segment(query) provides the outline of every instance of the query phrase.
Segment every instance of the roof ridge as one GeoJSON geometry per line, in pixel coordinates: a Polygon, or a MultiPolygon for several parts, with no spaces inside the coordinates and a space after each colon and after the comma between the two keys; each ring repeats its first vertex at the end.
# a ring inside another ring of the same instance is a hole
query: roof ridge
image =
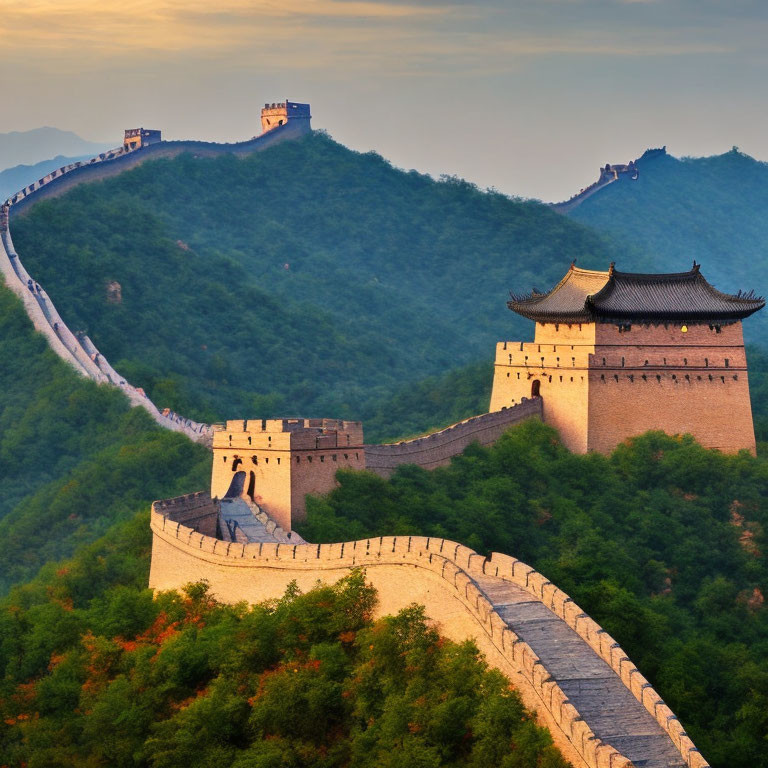
{"type": "Polygon", "coordinates": [[[575,266],[575,264],[572,264],[570,270],[570,271],[575,272],[582,274],[595,275],[600,275],[608,277],[609,273],[609,270],[590,270],[575,266]]]}
{"type": "Polygon", "coordinates": [[[654,280],[662,282],[667,281],[671,278],[694,278],[700,274],[698,267],[696,267],[684,272],[664,273],[653,273],[627,272],[614,269],[613,276],[618,276],[626,278],[636,278],[654,280]]]}

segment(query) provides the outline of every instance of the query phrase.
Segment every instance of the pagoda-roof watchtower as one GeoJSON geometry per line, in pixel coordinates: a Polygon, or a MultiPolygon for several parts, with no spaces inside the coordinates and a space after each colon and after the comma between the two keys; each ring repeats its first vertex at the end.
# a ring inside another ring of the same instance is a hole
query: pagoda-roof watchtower
{"type": "Polygon", "coordinates": [[[509,308],[523,316],[541,323],[579,323],[652,324],[680,322],[690,324],[702,323],[722,326],[739,321],[762,308],[766,302],[752,293],[732,295],[720,292],[711,285],[700,272],[699,265],[695,263],[689,272],[662,274],[628,273],[617,271],[612,264],[608,272],[579,269],[573,265],[559,283],[548,293],[541,294],[533,292],[525,296],[515,297],[508,303],[509,308]]]}
{"type": "Polygon", "coordinates": [[[691,433],[705,446],[731,452],[755,447],[741,320],[763,308],[765,301],[751,292],[732,295],[720,292],[707,281],[695,262],[690,272],[667,274],[622,273],[611,265],[608,271],[584,270],[573,266],[551,291],[512,297],[508,308],[536,322],[534,343],[500,342],[497,349],[491,411],[502,409],[534,395],[543,397],[544,419],[558,429],[565,444],[574,451],[609,451],[626,438],[655,428],[671,434],[691,433]]]}

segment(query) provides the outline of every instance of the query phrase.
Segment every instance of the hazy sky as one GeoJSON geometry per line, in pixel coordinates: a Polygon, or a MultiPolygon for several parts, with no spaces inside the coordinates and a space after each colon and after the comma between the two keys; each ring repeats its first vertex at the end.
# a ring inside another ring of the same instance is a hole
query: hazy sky
{"type": "Polygon", "coordinates": [[[162,129],[166,138],[243,139],[259,133],[259,110],[264,101],[311,101],[314,124],[353,149],[377,151],[399,166],[436,174],[457,174],[504,192],[556,201],[594,180],[599,164],[628,161],[649,146],[666,145],[674,155],[718,154],[735,146],[768,161],[768,0],[253,0],[131,0],[0,0],[0,83],[4,95],[0,132],[50,125],[75,131],[87,139],[120,142],[123,127],[143,126],[162,129]]]}

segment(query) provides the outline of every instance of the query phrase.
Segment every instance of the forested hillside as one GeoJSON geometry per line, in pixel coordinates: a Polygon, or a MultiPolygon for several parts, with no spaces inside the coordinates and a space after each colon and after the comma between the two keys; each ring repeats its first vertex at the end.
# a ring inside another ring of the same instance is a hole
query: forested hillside
{"type": "Polygon", "coordinates": [[[0,283],[0,493],[0,594],[11,584],[32,577],[45,562],[70,555],[78,544],[92,541],[118,520],[129,519],[154,499],[206,486],[209,477],[210,455],[204,448],[156,426],[142,409],[131,409],[123,395],[111,387],[100,387],[80,377],[48,349],[45,339],[34,331],[18,299],[0,283]]]}
{"type": "Polygon", "coordinates": [[[378,155],[353,153],[319,133],[242,159],[184,157],[150,163],[102,183],[82,186],[59,199],[39,204],[13,224],[14,242],[28,270],[46,287],[70,327],[86,330],[115,367],[147,391],[157,403],[200,419],[297,413],[365,418],[385,398],[409,383],[491,356],[496,340],[531,334],[528,325],[505,308],[509,290],[552,285],[575,257],[584,265],[605,266],[611,257],[598,235],[537,203],[515,201],[451,178],[438,182],[422,175],[395,169],[378,155]]]}
{"type": "MultiPolygon", "coordinates": [[[[417,608],[374,622],[370,616],[376,596],[359,575],[302,597],[292,590],[278,603],[253,607],[219,605],[201,584],[155,599],[147,587],[151,538],[147,511],[150,500],[205,488],[210,474],[210,452],[181,436],[158,429],[141,409],[131,409],[119,391],[81,379],[54,355],[32,327],[16,297],[0,285],[0,537],[0,590],[25,580],[0,601],[0,753],[3,765],[52,768],[88,765],[97,768],[206,768],[213,765],[254,766],[434,766],[566,768],[546,731],[537,727],[504,677],[486,668],[473,645],[445,642],[417,608]],[[55,561],[77,550],[72,561],[55,561]]],[[[475,389],[454,377],[445,409],[466,407],[475,389]]]]}
{"type": "Polygon", "coordinates": [[[6,765],[36,768],[199,768],[230,766],[234,768],[441,768],[530,768],[567,768],[546,730],[537,727],[502,674],[487,669],[472,643],[456,644],[443,640],[416,607],[374,622],[371,617],[376,597],[360,573],[302,596],[290,588],[283,599],[252,607],[219,605],[201,584],[189,586],[184,594],[166,593],[154,598],[147,585],[150,538],[147,514],[111,530],[109,537],[80,551],[73,561],[49,568],[31,584],[16,590],[0,604],[0,752],[6,765]]]}
{"type": "Polygon", "coordinates": [[[765,768],[768,764],[768,657],[766,653],[768,576],[765,555],[768,550],[768,460],[743,454],[731,457],[703,449],[689,438],[676,439],[654,432],[621,446],[610,456],[575,456],[562,447],[553,430],[535,420],[512,429],[492,448],[471,447],[449,467],[428,472],[412,466],[400,468],[389,482],[369,473],[340,472],[341,487],[323,499],[308,499],[308,521],[298,528],[306,540],[326,542],[383,535],[422,535],[451,538],[483,552],[508,552],[533,566],[566,592],[620,643],[679,717],[703,754],[716,768],[765,768]]]}
{"type": "MultiPolygon", "coordinates": [[[[570,218],[588,225],[615,238],[620,248],[629,247],[653,257],[657,270],[670,272],[689,270],[694,259],[702,264],[702,272],[717,288],[729,292],[754,289],[760,295],[768,295],[768,218],[764,215],[768,204],[768,163],[758,161],[734,149],[722,155],[702,158],[675,158],[669,155],[657,156],[638,161],[639,177],[636,182],[624,177],[587,199],[568,214],[570,218]]],[[[764,343],[768,323],[763,312],[745,323],[745,335],[754,343],[764,343]]],[[[615,259],[620,269],[628,269],[620,250],[615,259]]]]}

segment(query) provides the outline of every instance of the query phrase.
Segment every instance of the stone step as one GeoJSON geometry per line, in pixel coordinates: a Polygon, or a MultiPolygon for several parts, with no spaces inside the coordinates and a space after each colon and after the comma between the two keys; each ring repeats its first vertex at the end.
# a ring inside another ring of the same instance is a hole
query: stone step
{"type": "Polygon", "coordinates": [[[685,768],[680,754],[665,731],[627,688],[615,672],[577,633],[540,601],[521,587],[496,577],[472,574],[474,580],[512,631],[529,645],[598,738],[609,744],[634,763],[637,768],[685,768]]]}

